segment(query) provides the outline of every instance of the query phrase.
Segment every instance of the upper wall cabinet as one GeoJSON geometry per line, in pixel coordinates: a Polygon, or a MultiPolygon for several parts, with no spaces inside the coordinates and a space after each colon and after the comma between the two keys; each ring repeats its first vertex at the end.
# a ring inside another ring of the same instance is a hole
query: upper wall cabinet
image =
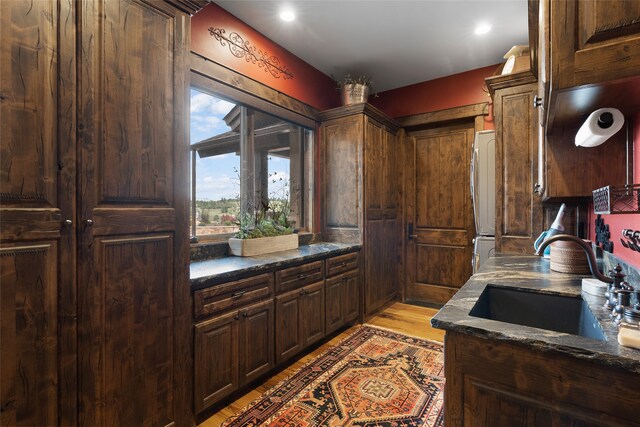
{"type": "MultiPolygon", "coordinates": [[[[597,108],[617,107],[626,115],[640,110],[640,2],[636,0],[539,0],[539,6],[530,8],[531,13],[539,15],[530,17],[531,25],[538,25],[539,33],[537,44],[539,81],[545,109],[545,113],[542,119],[549,133],[559,126],[577,126],[583,118],[597,108]]],[[[530,0],[533,4],[538,0],[530,0]]]]}

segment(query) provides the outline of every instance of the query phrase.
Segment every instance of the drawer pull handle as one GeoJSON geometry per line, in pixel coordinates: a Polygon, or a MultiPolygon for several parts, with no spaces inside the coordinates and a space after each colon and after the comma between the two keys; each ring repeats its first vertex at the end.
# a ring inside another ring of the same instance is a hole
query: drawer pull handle
{"type": "Polygon", "coordinates": [[[242,296],[246,293],[246,290],[242,290],[237,292],[232,295],[232,298],[238,298],[242,296]]]}

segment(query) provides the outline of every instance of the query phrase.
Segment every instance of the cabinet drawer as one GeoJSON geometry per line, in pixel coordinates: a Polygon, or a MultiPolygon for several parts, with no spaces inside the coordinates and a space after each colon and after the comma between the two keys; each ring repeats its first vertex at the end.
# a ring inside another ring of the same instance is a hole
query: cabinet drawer
{"type": "Polygon", "coordinates": [[[194,316],[198,318],[231,309],[238,308],[249,303],[271,297],[273,295],[274,281],[272,274],[263,274],[257,276],[232,282],[222,284],[206,289],[194,292],[194,316]]]}
{"type": "Polygon", "coordinates": [[[323,280],[323,261],[317,261],[306,264],[281,270],[276,272],[276,292],[279,293],[298,288],[305,285],[314,283],[323,280]]]}
{"type": "Polygon", "coordinates": [[[354,270],[358,268],[358,253],[351,253],[343,255],[334,257],[326,260],[326,278],[332,277],[350,270],[354,270]]]}

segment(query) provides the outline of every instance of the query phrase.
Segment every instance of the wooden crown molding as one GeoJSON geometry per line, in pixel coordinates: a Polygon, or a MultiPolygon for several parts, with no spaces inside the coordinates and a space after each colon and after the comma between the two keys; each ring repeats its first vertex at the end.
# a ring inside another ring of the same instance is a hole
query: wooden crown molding
{"type": "Polygon", "coordinates": [[[496,90],[537,82],[537,77],[529,69],[521,72],[511,74],[494,76],[485,78],[485,82],[488,88],[492,98],[496,90]]]}
{"type": "Polygon", "coordinates": [[[407,116],[396,119],[400,126],[404,128],[409,128],[462,119],[469,119],[480,116],[488,115],[488,101],[480,103],[447,109],[407,116]]]}
{"type": "Polygon", "coordinates": [[[385,113],[368,103],[358,103],[326,110],[319,113],[319,117],[322,122],[357,114],[364,114],[379,122],[384,126],[395,132],[402,126],[395,120],[386,115],[385,113]]]}
{"type": "Polygon", "coordinates": [[[165,0],[165,2],[191,15],[195,14],[211,2],[211,0],[165,0]]]}

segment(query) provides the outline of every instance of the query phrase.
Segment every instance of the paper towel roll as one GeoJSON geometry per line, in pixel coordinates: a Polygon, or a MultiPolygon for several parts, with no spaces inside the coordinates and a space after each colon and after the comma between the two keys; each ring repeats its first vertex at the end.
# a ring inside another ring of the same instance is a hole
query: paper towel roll
{"type": "Polygon", "coordinates": [[[575,145],[585,147],[594,147],[603,143],[621,129],[624,123],[624,117],[618,109],[612,108],[602,108],[591,113],[585,122],[578,131],[575,138],[575,145]]]}

